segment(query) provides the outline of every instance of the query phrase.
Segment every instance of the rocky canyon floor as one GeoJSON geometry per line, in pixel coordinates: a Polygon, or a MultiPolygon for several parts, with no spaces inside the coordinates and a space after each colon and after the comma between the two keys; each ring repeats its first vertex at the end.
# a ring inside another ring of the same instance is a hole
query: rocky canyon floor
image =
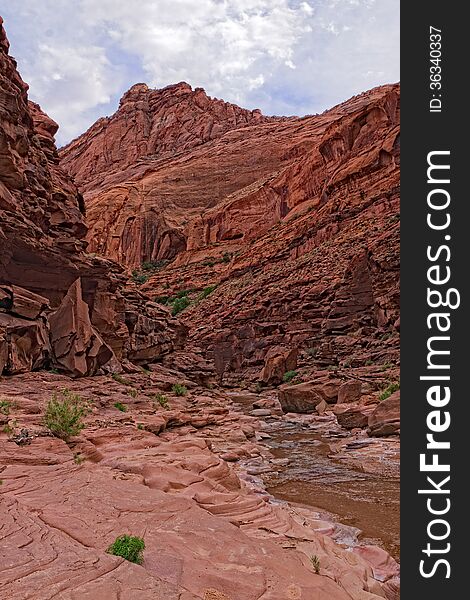
{"type": "Polygon", "coordinates": [[[328,470],[355,471],[358,481],[392,482],[397,475],[398,445],[395,439],[366,438],[360,429],[347,430],[339,426],[331,409],[322,415],[283,414],[274,391],[259,393],[245,389],[198,386],[177,372],[157,366],[150,371],[74,380],[48,371],[7,378],[0,381],[3,431],[0,435],[1,470],[2,554],[0,585],[5,599],[121,598],[233,600],[256,599],[349,599],[396,598],[399,566],[383,548],[391,546],[390,539],[378,540],[377,522],[372,522],[363,540],[356,527],[361,517],[350,525],[340,524],[330,513],[343,513],[344,495],[338,497],[327,486],[319,496],[318,486],[309,488],[320,476],[331,480],[328,470]],[[43,410],[52,393],[65,387],[89,400],[92,408],[82,433],[67,443],[51,436],[42,421],[43,410]],[[276,440],[290,438],[280,430],[293,427],[311,441],[322,437],[320,453],[301,453],[310,465],[303,474],[304,491],[299,492],[298,454],[287,449],[278,454],[276,440]],[[142,567],[105,553],[112,540],[124,533],[142,536],[147,544],[142,567]],[[188,388],[185,396],[177,396],[171,390],[175,382],[188,388]],[[317,458],[331,456],[323,466],[317,458]],[[313,563],[318,560],[318,574],[313,563]]]}

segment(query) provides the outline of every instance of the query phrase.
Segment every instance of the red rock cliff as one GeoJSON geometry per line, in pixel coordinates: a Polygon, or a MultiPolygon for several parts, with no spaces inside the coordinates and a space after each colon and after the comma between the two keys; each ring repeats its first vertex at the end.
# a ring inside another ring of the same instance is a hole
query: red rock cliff
{"type": "MultiPolygon", "coordinates": [[[[180,315],[191,329],[193,342],[201,345],[228,370],[260,369],[269,349],[278,345],[312,349],[322,366],[350,362],[360,366],[371,355],[378,361],[398,360],[399,176],[399,85],[387,85],[363,93],[319,115],[300,118],[254,118],[235,128],[225,112],[221,116],[229,122],[214,138],[204,139],[194,133],[189,144],[169,127],[156,131],[150,146],[163,149],[169,140],[177,140],[171,151],[143,154],[123,171],[112,170],[110,177],[97,179],[92,162],[73,156],[73,148],[86,147],[89,155],[99,156],[102,144],[115,148],[124,123],[131,122],[130,109],[137,121],[142,110],[126,100],[105,129],[98,123],[62,153],[65,168],[83,178],[91,247],[95,251],[134,268],[146,261],[171,260],[170,264],[153,275],[143,288],[159,298],[189,289],[217,285],[219,289],[202,302],[196,301],[180,315]],[[99,129],[99,141],[94,142],[94,131],[99,129]]],[[[128,93],[146,107],[152,98],[165,98],[167,122],[179,124],[194,117],[187,100],[194,92],[176,85],[156,92],[139,86],[128,93]]],[[[211,118],[211,100],[198,113],[199,123],[211,118]]],[[[137,156],[138,148],[130,146],[130,157],[137,156]]]]}
{"type": "Polygon", "coordinates": [[[16,63],[8,54],[9,44],[0,19],[0,372],[14,373],[49,365],[76,375],[92,373],[108,361],[125,358],[141,361],[150,361],[164,351],[170,349],[183,332],[181,326],[163,309],[135,290],[126,291],[121,268],[107,260],[86,254],[85,205],[81,194],[60,166],[54,139],[58,126],[35,104],[28,101],[28,87],[17,72],[16,63]]]}

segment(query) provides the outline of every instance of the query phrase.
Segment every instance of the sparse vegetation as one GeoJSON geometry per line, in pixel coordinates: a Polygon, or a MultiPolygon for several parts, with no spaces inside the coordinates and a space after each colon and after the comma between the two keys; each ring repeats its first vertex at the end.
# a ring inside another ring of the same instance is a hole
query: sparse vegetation
{"type": "Polygon", "coordinates": [[[187,393],[187,387],[181,384],[177,383],[173,385],[172,388],[173,393],[177,396],[185,396],[187,393]]]}
{"type": "Polygon", "coordinates": [[[135,388],[132,388],[128,389],[128,395],[135,399],[138,395],[138,390],[134,389],[135,388]]]}
{"type": "Polygon", "coordinates": [[[141,271],[152,272],[154,272],[166,266],[169,262],[168,260],[159,260],[157,261],[146,261],[141,264],[141,271]]]}
{"type": "Polygon", "coordinates": [[[138,423],[137,425],[137,429],[142,430],[144,429],[144,427],[143,423],[138,423]]]}
{"type": "Polygon", "coordinates": [[[114,407],[118,410],[122,412],[127,412],[127,408],[124,404],[120,402],[116,402],[114,405],[114,407]]]}
{"type": "Polygon", "coordinates": [[[3,426],[3,432],[7,434],[8,435],[12,434],[14,430],[14,427],[9,423],[3,426]]]}
{"type": "Polygon", "coordinates": [[[8,400],[2,399],[4,400],[0,400],[0,413],[1,413],[7,416],[10,414],[10,410],[12,406],[12,403],[8,400]]]}
{"type": "Polygon", "coordinates": [[[76,453],[75,452],[73,461],[74,459],[75,464],[79,465],[83,463],[85,461],[85,457],[83,457],[80,453],[76,453]]]}
{"type": "Polygon", "coordinates": [[[189,306],[191,302],[188,296],[185,295],[181,297],[178,297],[174,300],[172,304],[172,308],[171,312],[172,316],[175,316],[181,312],[189,306]]]}
{"type": "Polygon", "coordinates": [[[397,382],[392,382],[383,390],[379,396],[379,400],[381,401],[385,400],[391,396],[394,392],[399,390],[401,385],[397,382]]]}
{"type": "Polygon", "coordinates": [[[124,377],[117,373],[112,373],[111,377],[112,377],[113,380],[123,385],[130,386],[131,384],[131,382],[124,378],[124,377]]]}
{"type": "Polygon", "coordinates": [[[90,403],[79,395],[74,393],[65,387],[64,389],[54,392],[46,407],[44,415],[44,423],[53,435],[67,442],[70,437],[77,436],[85,426],[83,419],[90,411],[90,403]]]}
{"type": "Polygon", "coordinates": [[[203,289],[201,293],[198,296],[198,300],[200,301],[205,299],[206,298],[216,289],[217,285],[210,285],[203,289]]]}
{"type": "Polygon", "coordinates": [[[391,368],[392,368],[393,365],[391,363],[387,362],[381,366],[381,371],[385,371],[391,368]]]}
{"type": "Polygon", "coordinates": [[[110,554],[121,557],[130,562],[138,564],[142,564],[143,560],[143,552],[145,548],[145,541],[141,538],[128,535],[123,535],[116,538],[116,540],[108,547],[107,552],[110,554]]]}
{"type": "Polygon", "coordinates": [[[224,252],[224,253],[221,260],[222,260],[222,262],[227,264],[228,263],[231,261],[232,255],[228,252],[224,252]]]}
{"type": "Polygon", "coordinates": [[[298,374],[298,372],[294,370],[290,370],[290,371],[285,372],[283,376],[283,381],[286,383],[291,382],[298,374]]]}
{"type": "Polygon", "coordinates": [[[314,555],[310,557],[310,561],[311,561],[313,567],[316,574],[319,574],[320,570],[320,561],[317,555],[314,555]]]}
{"type": "Polygon", "coordinates": [[[366,366],[370,366],[374,365],[374,361],[369,359],[365,361],[364,365],[366,366]]]}
{"type": "Polygon", "coordinates": [[[157,392],[154,396],[154,401],[159,404],[162,408],[168,408],[168,401],[167,397],[163,394],[157,392]]]}
{"type": "Polygon", "coordinates": [[[137,270],[133,270],[131,276],[132,274],[132,279],[136,284],[141,285],[147,282],[151,274],[147,273],[143,273],[137,270]]]}
{"type": "Polygon", "coordinates": [[[316,356],[318,352],[318,348],[314,347],[311,347],[306,350],[307,355],[313,358],[316,357],[316,356]]]}

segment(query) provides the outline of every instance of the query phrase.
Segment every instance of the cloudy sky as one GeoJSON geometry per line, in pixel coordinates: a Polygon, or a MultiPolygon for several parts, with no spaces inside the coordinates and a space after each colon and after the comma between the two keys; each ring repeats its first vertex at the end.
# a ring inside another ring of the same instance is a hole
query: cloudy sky
{"type": "Polygon", "coordinates": [[[205,88],[208,94],[252,109],[259,108],[266,114],[302,115],[316,113],[371,87],[399,80],[399,0],[39,0],[0,0],[0,9],[11,44],[11,54],[17,59],[23,79],[30,84],[30,97],[60,124],[57,143],[63,144],[84,131],[99,117],[113,113],[123,92],[136,82],[145,82],[156,88],[181,81],[205,88]]]}

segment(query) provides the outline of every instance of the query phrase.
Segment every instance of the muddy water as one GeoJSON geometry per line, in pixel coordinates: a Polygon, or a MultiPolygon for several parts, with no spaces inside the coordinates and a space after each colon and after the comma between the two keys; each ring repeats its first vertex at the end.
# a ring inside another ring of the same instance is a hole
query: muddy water
{"type": "MultiPolygon", "coordinates": [[[[319,432],[295,423],[278,420],[269,422],[266,431],[272,437],[264,441],[276,458],[289,459],[289,463],[275,472],[263,476],[268,491],[279,499],[311,506],[334,516],[335,521],[361,529],[360,540],[382,546],[395,558],[399,560],[399,497],[398,458],[395,453],[387,466],[387,443],[397,446],[397,442],[366,440],[350,443],[352,451],[360,460],[344,460],[331,453],[331,445],[340,434],[319,432]],[[370,458],[376,450],[370,466],[378,462],[385,463],[371,469],[373,473],[362,472],[361,460],[370,458]]],[[[346,456],[344,451],[337,456],[346,456]]]]}

